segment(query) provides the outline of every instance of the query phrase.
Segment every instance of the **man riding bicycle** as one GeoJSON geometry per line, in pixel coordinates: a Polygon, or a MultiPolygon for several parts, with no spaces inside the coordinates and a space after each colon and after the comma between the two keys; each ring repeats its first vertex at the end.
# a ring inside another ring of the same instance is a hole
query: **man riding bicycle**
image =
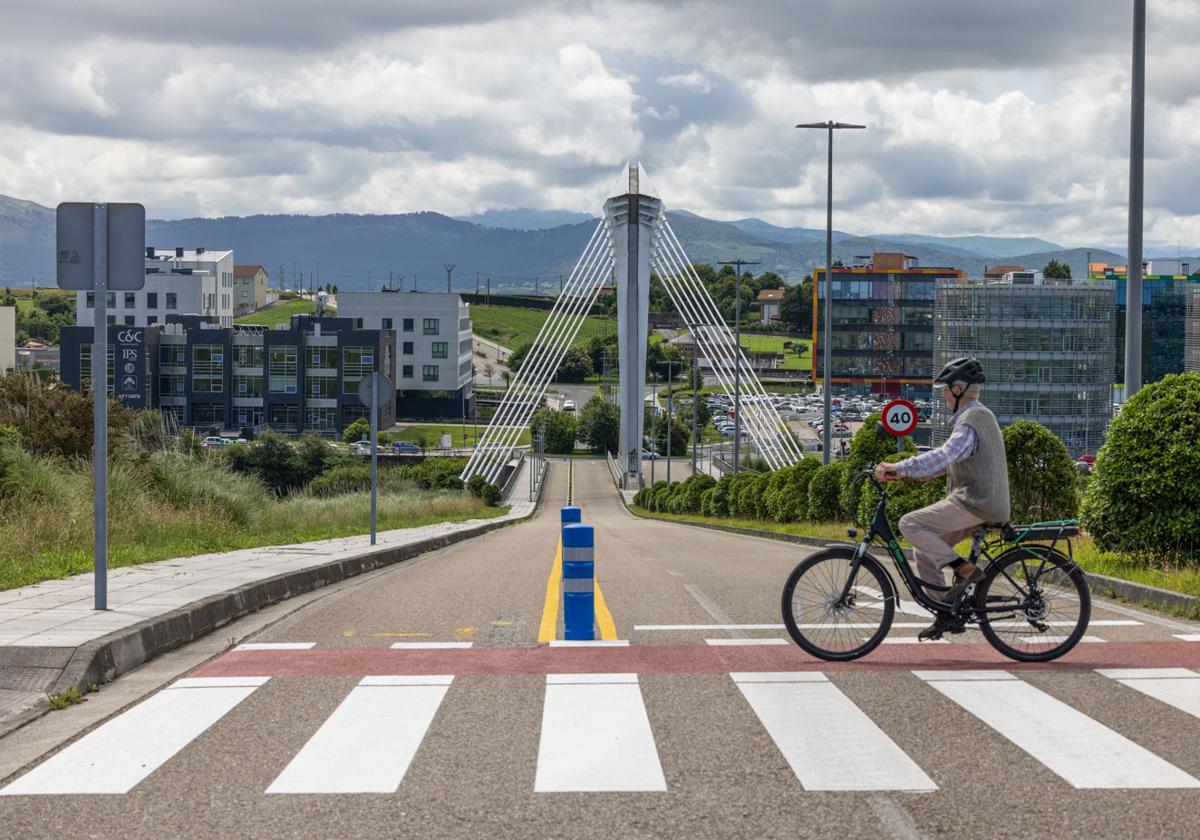
{"type": "Polygon", "coordinates": [[[1003,438],[994,414],[978,400],[979,388],[987,380],[982,367],[976,358],[961,357],[948,362],[934,380],[934,388],[942,391],[950,411],[951,436],[940,448],[894,463],[878,464],[875,473],[877,479],[885,482],[907,478],[922,482],[946,474],[948,494],[945,499],[901,517],[898,529],[913,547],[918,577],[925,582],[945,586],[944,568],[951,567],[955,580],[948,592],[925,588],[931,598],[945,602],[948,610],[936,612],[934,623],[918,635],[921,640],[937,640],[947,631],[962,632],[961,626],[952,621],[952,612],[970,585],[984,579],[983,571],[956,553],[955,546],[984,524],[1005,524],[1011,515],[1006,455],[1003,438]]]}

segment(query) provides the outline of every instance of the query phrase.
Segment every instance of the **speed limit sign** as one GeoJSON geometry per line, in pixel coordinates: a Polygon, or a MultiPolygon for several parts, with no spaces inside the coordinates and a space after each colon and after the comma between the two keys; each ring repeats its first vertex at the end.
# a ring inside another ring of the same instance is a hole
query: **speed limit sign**
{"type": "Polygon", "coordinates": [[[902,437],[910,435],[916,428],[918,424],[918,415],[915,407],[911,402],[901,399],[897,399],[888,403],[885,407],[882,414],[882,421],[885,431],[896,437],[902,437]]]}

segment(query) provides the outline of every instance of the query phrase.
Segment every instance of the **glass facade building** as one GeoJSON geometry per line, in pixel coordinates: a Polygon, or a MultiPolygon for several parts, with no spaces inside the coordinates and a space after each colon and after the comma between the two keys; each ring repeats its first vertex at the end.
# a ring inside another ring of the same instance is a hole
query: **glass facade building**
{"type": "MultiPolygon", "coordinates": [[[[1187,275],[1148,275],[1143,278],[1142,357],[1143,363],[1142,384],[1154,383],[1168,374],[1183,372],[1187,309],[1190,291],[1200,286],[1200,274],[1187,275]]],[[[1093,281],[1111,281],[1114,285],[1114,314],[1116,383],[1123,383],[1125,379],[1124,359],[1126,307],[1126,274],[1124,268],[1105,267],[1100,271],[1091,271],[1090,276],[1093,281]]]]}
{"type": "MultiPolygon", "coordinates": [[[[832,269],[831,381],[842,390],[928,399],[932,379],[935,287],[939,280],[961,279],[962,273],[954,268],[918,268],[913,258],[898,254],[876,254],[869,264],[832,269]]],[[[823,361],[825,280],[823,267],[814,271],[813,376],[816,382],[824,376],[823,361]]]]}
{"type": "Polygon", "coordinates": [[[1200,283],[1196,283],[1189,289],[1187,319],[1185,333],[1185,371],[1194,372],[1200,373],[1200,283]]]}
{"type": "MultiPolygon", "coordinates": [[[[1114,380],[1113,283],[1104,281],[1027,285],[977,280],[938,283],[936,293],[933,365],[938,368],[957,356],[976,356],[984,366],[989,381],[981,389],[981,400],[995,413],[1002,428],[1022,418],[1037,421],[1059,437],[1073,456],[1096,452],[1103,441],[1112,410],[1112,388],[1114,380]]],[[[949,435],[949,412],[943,400],[934,403],[932,440],[937,446],[949,435]]]]}

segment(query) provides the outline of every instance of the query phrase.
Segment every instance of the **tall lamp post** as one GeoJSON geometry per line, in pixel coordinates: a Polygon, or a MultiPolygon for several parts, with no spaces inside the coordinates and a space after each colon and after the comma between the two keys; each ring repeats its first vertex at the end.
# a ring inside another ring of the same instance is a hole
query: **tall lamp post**
{"type": "Polygon", "coordinates": [[[1126,313],[1125,380],[1122,399],[1126,401],[1140,389],[1142,384],[1142,319],[1143,297],[1142,286],[1144,139],[1145,91],[1145,30],[1146,0],[1134,0],[1132,60],[1129,182],[1128,239],[1126,279],[1126,313]]]}
{"type": "Polygon", "coordinates": [[[817,123],[798,124],[795,128],[814,129],[825,129],[828,134],[827,144],[828,152],[827,179],[827,225],[825,279],[826,290],[824,311],[823,350],[823,464],[829,464],[831,457],[832,442],[831,413],[831,330],[832,310],[831,306],[832,294],[832,166],[833,132],[837,129],[866,129],[865,125],[828,121],[817,123]]]}
{"type": "Polygon", "coordinates": [[[734,419],[733,470],[736,476],[739,470],[740,431],[741,433],[740,388],[741,351],[740,344],[741,306],[740,297],[741,269],[743,265],[760,265],[760,261],[749,261],[736,259],[732,261],[722,261],[717,264],[724,266],[735,266],[736,277],[735,282],[735,336],[734,359],[735,366],[734,389],[734,419]]]}

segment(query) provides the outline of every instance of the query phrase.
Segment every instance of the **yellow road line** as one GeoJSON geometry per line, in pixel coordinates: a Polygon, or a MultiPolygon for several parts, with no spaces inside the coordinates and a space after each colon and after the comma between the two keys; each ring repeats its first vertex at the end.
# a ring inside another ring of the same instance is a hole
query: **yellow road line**
{"type": "Polygon", "coordinates": [[[551,571],[547,585],[543,611],[539,632],[538,641],[543,644],[555,639],[557,630],[557,620],[562,561],[562,546],[560,537],[551,571]]]}
{"type": "Polygon", "coordinates": [[[594,590],[594,603],[596,620],[602,640],[617,640],[617,636],[614,619],[609,611],[597,579],[594,590]]]}

